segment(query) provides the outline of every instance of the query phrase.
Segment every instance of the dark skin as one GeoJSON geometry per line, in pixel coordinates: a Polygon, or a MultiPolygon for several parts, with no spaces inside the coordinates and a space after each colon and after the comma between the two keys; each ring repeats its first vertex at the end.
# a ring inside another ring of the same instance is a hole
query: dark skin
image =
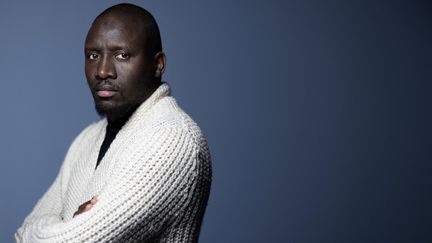
{"type": "MultiPolygon", "coordinates": [[[[147,32],[144,26],[148,25],[147,21],[136,14],[128,12],[124,9],[113,9],[112,11],[106,12],[100,16],[95,20],[88,33],[85,43],[85,72],[89,87],[93,96],[98,113],[106,116],[109,122],[114,122],[129,115],[156,90],[159,85],[161,80],[161,76],[165,69],[166,59],[164,53],[158,52],[154,55],[149,55],[148,51],[145,44],[147,32]]],[[[98,201],[96,196],[81,205],[75,213],[73,217],[90,210],[98,201]]]]}
{"type": "Polygon", "coordinates": [[[160,76],[165,67],[165,55],[161,52],[157,53],[153,58],[149,58],[144,45],[145,36],[145,31],[135,31],[144,28],[145,23],[135,22],[137,20],[132,17],[128,18],[114,12],[106,14],[96,19],[87,36],[85,44],[85,53],[86,57],[85,66],[85,74],[95,102],[96,107],[99,113],[107,116],[109,121],[114,121],[120,119],[138,106],[150,96],[157,87],[160,80],[160,76]]]}

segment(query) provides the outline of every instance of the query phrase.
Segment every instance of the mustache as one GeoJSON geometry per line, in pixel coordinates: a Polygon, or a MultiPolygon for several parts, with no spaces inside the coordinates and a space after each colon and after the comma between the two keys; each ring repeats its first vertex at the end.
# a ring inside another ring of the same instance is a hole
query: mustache
{"type": "Polygon", "coordinates": [[[117,84],[112,82],[113,81],[108,80],[104,80],[104,81],[97,83],[93,88],[93,90],[98,91],[104,90],[105,91],[118,91],[120,88],[117,84]]]}

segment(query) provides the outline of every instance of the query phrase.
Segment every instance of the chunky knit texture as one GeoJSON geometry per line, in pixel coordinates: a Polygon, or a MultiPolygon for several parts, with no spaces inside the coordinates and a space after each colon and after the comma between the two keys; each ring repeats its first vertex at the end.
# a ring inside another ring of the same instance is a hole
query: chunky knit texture
{"type": "Polygon", "coordinates": [[[163,83],[135,112],[119,132],[96,170],[95,167],[99,150],[105,135],[107,123],[106,118],[89,126],[81,132],[71,145],[55,181],[35,206],[15,235],[17,242],[192,242],[197,242],[209,194],[211,181],[211,165],[209,152],[206,141],[197,125],[178,105],[170,93],[170,89],[167,83],[163,83]],[[72,218],[80,205],[97,194],[99,200],[91,210],[72,218]]]}

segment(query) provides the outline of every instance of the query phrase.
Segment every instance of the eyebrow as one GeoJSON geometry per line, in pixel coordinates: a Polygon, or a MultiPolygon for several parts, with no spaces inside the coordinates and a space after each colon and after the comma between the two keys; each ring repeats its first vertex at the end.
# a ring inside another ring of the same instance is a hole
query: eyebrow
{"type": "MultiPolygon", "coordinates": [[[[130,51],[130,50],[131,49],[126,46],[118,46],[120,45],[116,46],[109,47],[109,51],[117,51],[121,50],[130,51]]],[[[100,48],[92,46],[85,46],[84,50],[85,52],[92,51],[99,51],[103,48],[100,48]]]]}

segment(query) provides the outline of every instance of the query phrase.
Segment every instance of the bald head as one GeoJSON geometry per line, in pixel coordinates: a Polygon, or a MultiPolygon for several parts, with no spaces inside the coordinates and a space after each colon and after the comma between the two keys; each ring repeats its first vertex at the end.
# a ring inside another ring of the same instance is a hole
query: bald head
{"type": "MultiPolygon", "coordinates": [[[[143,38],[142,42],[143,48],[145,48],[147,54],[149,58],[153,58],[158,52],[162,52],[162,47],[160,33],[159,28],[153,16],[148,11],[143,8],[136,5],[131,4],[127,3],[124,3],[116,5],[110,7],[97,16],[92,25],[92,27],[99,22],[106,22],[107,17],[111,18],[113,17],[131,27],[136,31],[141,33],[143,38]]],[[[90,32],[92,28],[88,31],[90,32]]]]}
{"type": "Polygon", "coordinates": [[[120,4],[109,8],[100,14],[94,21],[87,35],[85,43],[85,74],[99,114],[107,116],[109,121],[114,121],[126,116],[132,112],[154,92],[161,83],[161,77],[165,67],[166,58],[162,51],[159,29],[152,15],[141,7],[129,4],[120,4]]]}

